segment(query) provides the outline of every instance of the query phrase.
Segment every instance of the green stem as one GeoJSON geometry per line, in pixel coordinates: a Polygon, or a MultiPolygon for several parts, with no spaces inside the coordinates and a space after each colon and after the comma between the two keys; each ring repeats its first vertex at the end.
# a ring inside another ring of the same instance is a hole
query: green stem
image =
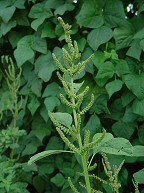
{"type": "MultiPolygon", "coordinates": [[[[86,185],[87,193],[91,193],[91,187],[89,177],[87,164],[86,157],[85,153],[82,153],[81,156],[82,163],[83,167],[83,169],[85,180],[86,185]]],[[[77,128],[78,123],[77,114],[76,110],[74,109],[73,108],[73,112],[75,127],[77,128]]],[[[83,146],[81,136],[79,132],[78,135],[78,141],[79,147],[81,150],[83,146]]],[[[71,90],[72,96],[74,96],[74,80],[72,76],[71,78],[71,90]]],[[[73,97],[71,97],[71,100],[74,105],[76,104],[75,98],[73,97]]]]}
{"type": "Polygon", "coordinates": [[[86,158],[85,154],[81,155],[81,157],[83,166],[83,170],[85,178],[86,185],[87,193],[91,193],[91,187],[89,177],[87,165],[86,158]]]}

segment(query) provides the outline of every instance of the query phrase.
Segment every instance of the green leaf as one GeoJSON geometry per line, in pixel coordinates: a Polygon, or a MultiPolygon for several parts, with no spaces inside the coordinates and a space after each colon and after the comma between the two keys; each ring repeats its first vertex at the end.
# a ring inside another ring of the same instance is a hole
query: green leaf
{"type": "Polygon", "coordinates": [[[100,51],[96,51],[94,54],[94,58],[93,56],[92,60],[95,66],[99,69],[100,67],[105,61],[106,60],[105,55],[104,53],[100,51]]]}
{"type": "MultiPolygon", "coordinates": [[[[133,106],[131,104],[127,106],[122,120],[125,122],[130,122],[128,123],[133,122],[134,122],[137,120],[138,116],[138,115],[134,113],[131,106],[133,106]]],[[[137,124],[135,123],[134,126],[137,127],[137,124]]]]}
{"type": "Polygon", "coordinates": [[[87,41],[86,40],[85,38],[80,38],[79,40],[78,38],[77,44],[78,42],[79,51],[83,52],[87,41]]]}
{"type": "Polygon", "coordinates": [[[5,23],[7,23],[12,17],[16,9],[14,6],[10,6],[12,7],[6,7],[5,9],[1,10],[0,11],[0,16],[4,22],[5,23]]]}
{"type": "Polygon", "coordinates": [[[144,99],[142,100],[135,99],[132,105],[132,109],[135,114],[142,116],[144,116],[144,107],[143,109],[144,105],[144,99]]]}
{"type": "Polygon", "coordinates": [[[53,96],[46,98],[44,101],[44,103],[46,107],[47,111],[53,111],[56,106],[60,105],[60,102],[58,98],[54,96],[53,96]]]}
{"type": "Polygon", "coordinates": [[[133,35],[134,35],[134,31],[133,26],[129,23],[126,24],[128,25],[121,26],[115,29],[114,32],[114,36],[116,43],[116,48],[117,50],[128,47],[132,41],[133,35]]]}
{"type": "Polygon", "coordinates": [[[56,174],[53,178],[50,179],[51,183],[52,182],[58,187],[62,187],[66,180],[65,179],[61,173],[56,174]]]}
{"type": "Polygon", "coordinates": [[[135,130],[135,125],[131,123],[127,123],[122,121],[120,121],[116,122],[114,125],[113,123],[112,129],[113,133],[118,137],[122,137],[128,139],[131,137],[135,130]]]}
{"type": "Polygon", "coordinates": [[[49,81],[52,75],[53,71],[57,70],[56,69],[56,66],[53,60],[52,56],[50,52],[49,51],[47,55],[42,55],[39,57],[38,58],[35,63],[35,73],[39,75],[37,76],[42,79],[45,82],[49,81]]]}
{"type": "Polygon", "coordinates": [[[42,17],[41,17],[35,20],[31,23],[31,27],[36,31],[37,31],[37,28],[44,22],[45,18],[44,16],[42,17]]]}
{"type": "Polygon", "coordinates": [[[113,34],[112,30],[108,27],[106,26],[100,26],[102,27],[92,30],[88,35],[87,40],[90,46],[95,50],[97,50],[100,45],[102,45],[102,44],[107,42],[112,38],[113,34]]]}
{"type": "Polygon", "coordinates": [[[132,157],[144,157],[144,146],[140,145],[135,145],[137,146],[133,146],[133,153],[132,157]]]}
{"type": "Polygon", "coordinates": [[[101,151],[107,153],[117,155],[125,155],[129,156],[133,155],[133,148],[131,144],[127,139],[121,138],[113,138],[113,140],[110,140],[105,143],[104,144],[101,149],[101,151]]]}
{"type": "Polygon", "coordinates": [[[114,63],[108,62],[106,62],[101,65],[95,78],[98,85],[100,86],[104,86],[104,85],[107,81],[108,79],[112,78],[115,72],[115,68],[113,64],[114,63]]]}
{"type": "Polygon", "coordinates": [[[19,47],[14,51],[14,55],[16,60],[19,67],[21,66],[27,61],[33,58],[34,56],[34,51],[31,49],[27,47],[19,47]]]}
{"type": "Polygon", "coordinates": [[[31,84],[31,91],[38,97],[42,96],[41,95],[42,85],[42,79],[41,81],[38,77],[34,76],[36,77],[31,81],[30,86],[31,84]]]}
{"type": "MultiPolygon", "coordinates": [[[[113,136],[111,133],[106,133],[106,134],[104,138],[97,146],[93,148],[93,154],[95,154],[101,151],[102,148],[105,143],[111,140],[113,140],[114,137],[113,136]]],[[[93,141],[96,141],[101,137],[102,133],[96,133],[93,137],[93,141]]]]}
{"type": "Polygon", "coordinates": [[[27,47],[39,52],[45,54],[47,53],[47,44],[45,39],[43,37],[43,39],[38,36],[34,35],[29,35],[25,36],[21,39],[20,40],[18,43],[18,47],[27,47]]]}
{"type": "Polygon", "coordinates": [[[138,40],[144,39],[144,28],[140,29],[133,37],[133,39],[140,39],[138,40]]]}
{"type": "Polygon", "coordinates": [[[138,129],[138,136],[140,143],[144,145],[144,124],[142,124],[138,129]]]}
{"type": "Polygon", "coordinates": [[[136,182],[140,184],[144,184],[144,168],[140,170],[137,172],[133,174],[135,175],[133,175],[136,182]]]}
{"type": "Polygon", "coordinates": [[[60,123],[64,125],[69,128],[71,126],[72,122],[72,116],[70,114],[66,113],[57,112],[55,113],[51,113],[54,118],[60,123]]]}
{"type": "Polygon", "coordinates": [[[42,193],[43,192],[45,188],[45,184],[43,178],[40,176],[34,176],[33,179],[33,185],[37,192],[42,193]]]}
{"type": "Polygon", "coordinates": [[[45,150],[55,150],[55,149],[59,150],[63,150],[64,148],[64,144],[62,140],[61,139],[61,138],[54,136],[52,136],[49,141],[47,145],[45,150]]]}
{"type": "MultiPolygon", "coordinates": [[[[32,129],[31,134],[32,134],[40,140],[40,142],[42,142],[44,138],[50,135],[51,133],[51,131],[48,124],[47,125],[47,121],[46,123],[40,115],[39,117],[39,114],[35,116],[34,117],[32,124],[32,129]]],[[[47,116],[48,118],[48,115],[47,116]]]]}
{"type": "Polygon", "coordinates": [[[133,93],[133,94],[137,96],[137,98],[141,100],[142,99],[144,99],[144,76],[143,74],[139,75],[128,74],[130,75],[125,75],[123,78],[124,81],[128,89],[129,88],[133,93]]]}
{"type": "Polygon", "coordinates": [[[40,105],[40,103],[37,98],[37,96],[36,98],[33,94],[31,97],[31,100],[28,104],[28,108],[30,111],[32,115],[33,116],[40,105]]]}
{"type": "Polygon", "coordinates": [[[88,1],[90,0],[85,0],[80,11],[76,17],[77,21],[77,23],[81,26],[92,28],[97,28],[103,25],[104,24],[104,20],[102,14],[102,10],[104,2],[103,2],[99,0],[94,0],[88,1]],[[95,5],[97,6],[94,6],[95,5]]]}
{"type": "Polygon", "coordinates": [[[123,94],[121,98],[122,100],[122,104],[124,107],[129,105],[127,104],[129,104],[135,99],[135,95],[130,91],[131,90],[125,89],[123,94]]]}
{"type": "Polygon", "coordinates": [[[7,34],[10,30],[16,26],[16,21],[14,20],[13,22],[12,20],[7,23],[2,23],[0,27],[1,29],[1,31],[3,35],[7,34]]]}
{"type": "Polygon", "coordinates": [[[56,96],[59,96],[60,91],[60,87],[59,86],[56,82],[51,82],[53,83],[48,84],[43,93],[42,97],[56,96]]]}
{"type": "Polygon", "coordinates": [[[39,139],[35,140],[37,139],[33,140],[29,143],[27,144],[25,148],[22,152],[22,156],[29,155],[36,153],[37,149],[40,145],[41,143],[37,140],[39,139]]]}
{"type": "Polygon", "coordinates": [[[29,17],[32,18],[33,18],[37,19],[42,17],[49,18],[53,16],[53,15],[49,7],[45,6],[45,2],[41,2],[43,3],[38,3],[32,6],[31,11],[30,9],[29,17]]]}
{"type": "Polygon", "coordinates": [[[101,126],[100,120],[98,116],[96,114],[92,114],[94,115],[91,115],[87,123],[83,129],[85,132],[85,130],[89,130],[91,134],[92,137],[96,132],[98,132],[100,130],[101,126]]]}
{"type": "Polygon", "coordinates": [[[136,40],[138,39],[134,40],[133,40],[131,44],[131,46],[128,50],[126,54],[129,56],[134,58],[140,61],[140,57],[142,50],[142,48],[140,44],[140,40],[136,40]]]}
{"type": "Polygon", "coordinates": [[[105,4],[103,11],[103,15],[104,19],[106,25],[112,28],[119,26],[121,26],[125,24],[126,22],[125,16],[125,12],[124,7],[122,1],[118,0],[112,1],[114,0],[108,0],[110,1],[106,1],[105,4]]]}
{"type": "Polygon", "coordinates": [[[71,11],[76,7],[71,3],[66,3],[60,6],[55,10],[54,15],[62,15],[67,11],[71,11]]]}
{"type": "Polygon", "coordinates": [[[116,66],[116,74],[120,77],[122,77],[122,75],[130,73],[130,70],[127,62],[125,61],[127,60],[120,59],[122,60],[118,60],[116,66]]]}
{"type": "Polygon", "coordinates": [[[52,23],[48,22],[46,23],[45,24],[42,30],[42,34],[41,37],[44,38],[44,37],[55,38],[56,36],[54,26],[52,23]]]}
{"type": "Polygon", "coordinates": [[[30,165],[35,162],[41,159],[54,154],[65,153],[74,153],[72,151],[58,150],[46,150],[48,151],[44,151],[33,156],[32,156],[28,162],[29,165],[30,163],[30,165]]]}
{"type": "Polygon", "coordinates": [[[15,0],[13,5],[17,8],[20,9],[25,9],[25,5],[24,7],[25,1],[21,0],[15,0]]]}
{"type": "Polygon", "coordinates": [[[121,90],[123,83],[121,80],[116,80],[112,81],[105,85],[107,86],[105,87],[109,95],[109,98],[116,92],[120,90],[121,90]]]}

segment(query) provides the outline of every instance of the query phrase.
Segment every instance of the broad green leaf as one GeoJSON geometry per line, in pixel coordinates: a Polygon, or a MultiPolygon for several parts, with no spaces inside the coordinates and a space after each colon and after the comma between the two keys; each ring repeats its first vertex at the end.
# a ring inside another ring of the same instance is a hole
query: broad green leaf
{"type": "Polygon", "coordinates": [[[47,55],[42,55],[39,57],[38,58],[35,63],[35,73],[39,75],[37,76],[42,79],[45,82],[49,81],[52,75],[53,71],[57,70],[56,69],[56,66],[53,60],[52,56],[50,52],[49,51],[47,55]]]}
{"type": "MultiPolygon", "coordinates": [[[[107,94],[106,93],[104,94],[99,94],[99,95],[96,99],[93,105],[90,110],[90,113],[94,113],[99,114],[103,113],[110,114],[110,111],[109,111],[107,103],[108,103],[109,98],[107,94]]],[[[99,91],[101,91],[100,89],[99,91]]]]}
{"type": "Polygon", "coordinates": [[[106,83],[106,87],[105,87],[109,95],[109,98],[116,92],[120,90],[121,90],[123,83],[121,80],[115,80],[111,82],[110,81],[107,85],[106,83]]]}
{"type": "Polygon", "coordinates": [[[119,155],[123,155],[132,156],[133,154],[133,148],[131,144],[127,139],[121,138],[113,138],[113,140],[110,140],[103,144],[102,149],[101,147],[101,151],[109,154],[119,155]]]}
{"type": "Polygon", "coordinates": [[[56,96],[59,96],[60,91],[60,87],[59,86],[56,82],[51,82],[53,83],[48,84],[43,93],[42,97],[56,96]]]}
{"type": "Polygon", "coordinates": [[[140,29],[133,37],[133,39],[141,39],[139,40],[144,39],[144,28],[140,29]]]}
{"type": "Polygon", "coordinates": [[[131,156],[136,157],[144,157],[144,146],[140,145],[135,145],[137,146],[133,146],[133,155],[131,156]]]}
{"type": "Polygon", "coordinates": [[[144,116],[144,107],[143,109],[144,105],[144,99],[142,100],[135,99],[132,105],[132,109],[135,114],[142,116],[144,116]]]}
{"type": "Polygon", "coordinates": [[[140,44],[140,40],[136,40],[138,39],[134,40],[133,40],[131,44],[131,46],[128,50],[126,54],[129,56],[134,58],[140,61],[141,51],[142,53],[142,48],[140,44]]]}
{"type": "Polygon", "coordinates": [[[121,98],[122,102],[122,105],[125,106],[123,107],[128,106],[128,104],[129,104],[135,99],[135,95],[129,90],[127,88],[125,89],[124,90],[123,94],[121,98]]]}
{"type": "Polygon", "coordinates": [[[114,134],[118,137],[122,137],[128,139],[131,137],[135,130],[135,125],[131,123],[121,122],[123,121],[119,121],[115,123],[114,123],[112,127],[112,130],[114,134]]]}
{"type": "Polygon", "coordinates": [[[144,145],[144,124],[140,125],[140,127],[138,129],[138,136],[140,143],[144,145]]]}
{"type": "Polygon", "coordinates": [[[144,52],[144,40],[143,38],[140,42],[140,47],[139,50],[141,47],[144,52]]]}
{"type": "Polygon", "coordinates": [[[32,115],[33,116],[40,105],[40,103],[38,99],[33,95],[32,94],[30,102],[28,104],[28,108],[30,111],[32,115]]]}
{"type": "Polygon", "coordinates": [[[118,0],[112,1],[114,0],[109,0],[105,2],[105,5],[103,11],[103,15],[105,24],[110,27],[113,28],[115,27],[124,25],[126,21],[125,16],[125,12],[124,7],[122,1],[118,0]]]}
{"type": "Polygon", "coordinates": [[[115,72],[115,68],[113,64],[114,63],[108,62],[106,62],[101,65],[95,78],[98,85],[100,86],[104,86],[104,85],[107,81],[108,79],[112,78],[115,72]]]}
{"type": "Polygon", "coordinates": [[[70,114],[66,113],[57,112],[55,113],[51,113],[52,115],[56,120],[57,121],[62,124],[69,128],[71,126],[72,122],[72,116],[70,114]]]}
{"type": "MultiPolygon", "coordinates": [[[[81,60],[84,61],[91,55],[93,54],[93,50],[89,47],[87,47],[82,54],[81,60]]],[[[85,72],[90,72],[88,73],[94,74],[94,68],[92,60],[90,61],[89,62],[86,66],[85,68],[85,72]]],[[[79,79],[82,77],[77,78],[79,79]]]]}
{"type": "Polygon", "coordinates": [[[50,0],[46,1],[46,2],[45,6],[49,7],[51,9],[56,9],[62,5],[65,4],[65,0],[60,0],[62,1],[56,0],[50,0]]]}
{"type": "Polygon", "coordinates": [[[35,76],[35,78],[31,81],[30,86],[31,84],[31,91],[38,97],[42,96],[41,95],[42,85],[42,80],[35,76]]]}
{"type": "Polygon", "coordinates": [[[54,15],[62,15],[67,11],[71,11],[76,7],[71,3],[66,3],[60,6],[55,10],[54,15]]]}
{"type": "MultiPolygon", "coordinates": [[[[127,106],[122,120],[125,122],[127,122],[131,123],[136,121],[138,117],[138,115],[133,112],[132,105],[131,104],[127,106]]],[[[135,123],[133,123],[133,126],[137,127],[137,124],[135,123]]]]}
{"type": "Polygon", "coordinates": [[[2,10],[0,10],[0,16],[5,23],[7,23],[12,17],[16,9],[14,6],[10,6],[12,7],[8,7],[2,10]]]}
{"type": "Polygon", "coordinates": [[[34,36],[32,42],[31,41],[32,45],[31,45],[33,50],[37,51],[44,54],[47,54],[47,46],[46,39],[45,38],[41,38],[38,36],[34,36]]]}
{"type": "Polygon", "coordinates": [[[95,66],[99,69],[100,67],[105,61],[106,60],[105,55],[104,53],[100,51],[96,51],[94,54],[94,58],[93,56],[92,60],[95,66]]]}
{"type": "Polygon", "coordinates": [[[34,52],[31,48],[25,47],[19,47],[14,51],[14,55],[16,60],[19,67],[21,66],[27,61],[33,58],[34,56],[34,52]]]}
{"type": "Polygon", "coordinates": [[[7,34],[10,30],[16,26],[16,21],[14,20],[15,21],[11,20],[7,23],[2,23],[0,27],[1,31],[3,35],[7,34]]]}
{"type": "Polygon", "coordinates": [[[122,104],[121,98],[117,98],[119,99],[114,100],[110,106],[109,109],[110,112],[108,116],[107,114],[107,117],[113,120],[117,120],[117,121],[122,119],[124,114],[125,110],[122,104]]]}
{"type": "Polygon", "coordinates": [[[46,17],[41,17],[35,20],[31,23],[31,27],[36,31],[37,31],[37,28],[44,22],[45,18],[46,17]]]}
{"type": "Polygon", "coordinates": [[[85,0],[80,11],[76,17],[77,21],[77,23],[81,26],[82,26],[90,28],[97,28],[103,25],[104,24],[104,20],[102,14],[102,10],[104,3],[103,1],[99,0],[94,0],[88,1],[90,0],[85,0]]]}
{"type": "Polygon", "coordinates": [[[27,144],[26,145],[25,149],[22,151],[22,156],[28,155],[32,155],[32,154],[36,153],[36,152],[38,148],[41,144],[41,143],[38,139],[34,138],[34,140],[33,140],[27,144]]]}
{"type": "Polygon", "coordinates": [[[120,77],[121,77],[125,74],[129,74],[130,72],[130,70],[127,62],[126,61],[126,60],[121,59],[117,61],[116,66],[116,74],[120,77]]]}
{"type": "Polygon", "coordinates": [[[97,50],[100,45],[102,45],[102,44],[107,42],[112,38],[113,34],[112,30],[108,27],[106,26],[100,26],[102,27],[92,30],[88,35],[87,40],[90,46],[95,50],[97,50]]]}
{"type": "Polygon", "coordinates": [[[136,182],[140,184],[144,184],[144,168],[140,170],[137,172],[133,174],[135,175],[133,175],[136,182]]]}
{"type": "Polygon", "coordinates": [[[60,187],[62,187],[66,180],[65,180],[64,176],[60,173],[57,174],[49,180],[51,181],[51,182],[55,184],[55,186],[60,187]]]}
{"type": "Polygon", "coordinates": [[[116,43],[116,48],[117,50],[128,47],[132,41],[133,35],[134,35],[134,31],[133,26],[129,23],[126,24],[128,25],[121,26],[115,29],[114,32],[114,36],[116,43]]]}
{"type": "Polygon", "coordinates": [[[128,89],[132,91],[134,95],[136,95],[139,100],[144,99],[144,76],[143,74],[139,75],[129,74],[130,75],[125,75],[123,78],[124,81],[128,89]]]}
{"type": "Polygon", "coordinates": [[[33,177],[33,185],[37,192],[43,193],[41,192],[43,192],[45,188],[45,184],[43,179],[42,176],[38,175],[37,175],[33,177]]]}
{"type": "Polygon", "coordinates": [[[74,153],[72,151],[58,150],[46,150],[48,151],[44,151],[33,156],[32,156],[28,162],[29,165],[30,163],[30,165],[35,162],[41,159],[54,154],[65,153],[74,153]]]}
{"type": "Polygon", "coordinates": [[[45,137],[50,135],[51,133],[51,131],[48,124],[47,125],[47,121],[46,123],[41,116],[38,115],[40,114],[36,114],[34,117],[32,124],[32,129],[31,134],[32,134],[40,140],[41,143],[45,137]]]}
{"type": "Polygon", "coordinates": [[[84,38],[80,38],[79,40],[78,38],[77,44],[78,42],[79,51],[83,52],[86,44],[86,39],[84,38]]]}
{"type": "Polygon", "coordinates": [[[24,7],[25,1],[21,0],[16,0],[12,3],[15,3],[13,4],[16,8],[21,9],[25,9],[25,5],[24,7]]]}
{"type": "Polygon", "coordinates": [[[48,22],[46,23],[45,24],[42,30],[42,35],[41,36],[42,38],[47,37],[52,38],[56,37],[54,26],[52,23],[48,22]]]}
{"type": "MultiPolygon", "coordinates": [[[[106,133],[106,134],[104,138],[97,146],[93,148],[93,154],[95,154],[101,151],[102,148],[105,143],[111,140],[113,140],[114,137],[113,136],[111,133],[106,133]]],[[[96,141],[101,137],[102,133],[96,133],[93,137],[93,141],[96,141]]]]}
{"type": "Polygon", "coordinates": [[[49,18],[53,16],[53,15],[49,7],[45,6],[45,2],[41,2],[43,3],[38,3],[32,6],[31,11],[30,9],[29,17],[32,18],[33,18],[37,19],[42,17],[49,18]]]}
{"type": "Polygon", "coordinates": [[[91,115],[87,123],[83,129],[85,132],[85,130],[89,130],[91,134],[92,137],[95,133],[100,131],[101,125],[99,117],[95,114],[94,114],[92,115],[91,115]]]}
{"type": "Polygon", "coordinates": [[[58,98],[54,96],[53,96],[46,98],[44,101],[44,103],[46,107],[47,111],[53,111],[55,107],[60,105],[60,102],[58,98]]]}
{"type": "Polygon", "coordinates": [[[64,143],[61,138],[60,138],[56,136],[52,136],[49,141],[47,145],[45,150],[55,150],[55,149],[59,150],[63,150],[64,148],[64,143]]]}

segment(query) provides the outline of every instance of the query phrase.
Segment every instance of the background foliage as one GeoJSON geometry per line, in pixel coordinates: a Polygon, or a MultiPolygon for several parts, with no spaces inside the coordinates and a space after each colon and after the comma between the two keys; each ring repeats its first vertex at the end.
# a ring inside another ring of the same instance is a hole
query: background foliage
{"type": "MultiPolygon", "coordinates": [[[[82,171],[78,163],[73,155],[65,154],[60,154],[43,159],[37,162],[37,165],[28,166],[27,162],[32,155],[43,150],[48,150],[57,149],[62,150],[66,148],[56,131],[48,116],[48,110],[53,111],[70,112],[70,109],[63,104],[60,99],[59,94],[63,89],[56,75],[56,65],[52,58],[52,51],[58,56],[61,61],[63,60],[61,51],[61,47],[65,46],[64,36],[64,32],[56,17],[61,16],[65,22],[72,25],[72,32],[71,37],[78,42],[79,48],[82,53],[82,59],[88,58],[94,51],[95,55],[91,63],[88,64],[84,73],[77,77],[77,82],[85,81],[83,85],[87,85],[91,88],[83,105],[85,106],[89,100],[90,93],[94,93],[95,97],[95,101],[93,106],[83,119],[83,132],[89,128],[93,135],[97,132],[101,132],[102,127],[115,136],[126,138],[134,145],[144,145],[144,52],[144,26],[143,22],[144,18],[144,0],[138,0],[133,1],[111,0],[78,0],[78,2],[70,0],[0,0],[0,56],[9,55],[13,59],[17,75],[19,71],[17,67],[22,69],[17,95],[18,115],[16,118],[16,126],[12,133],[10,128],[13,127],[14,117],[10,104],[13,103],[13,96],[5,77],[10,61],[3,59],[0,65],[0,110],[1,114],[0,131],[1,156],[0,161],[0,168],[4,168],[0,176],[0,190],[3,192],[10,192],[15,193],[20,192],[55,193],[60,192],[64,193],[71,192],[67,180],[68,175],[76,181],[81,177],[76,175],[76,171],[82,171]]],[[[139,152],[136,157],[132,158],[125,156],[109,156],[110,164],[120,164],[123,159],[125,159],[125,163],[120,173],[119,178],[122,185],[121,192],[134,192],[134,187],[132,183],[132,178],[134,173],[140,170],[143,175],[144,171],[144,156],[139,157],[139,152]]],[[[95,173],[100,176],[106,179],[99,156],[95,157],[98,167],[95,173]]],[[[144,193],[143,180],[142,178],[139,187],[140,191],[144,193]]],[[[103,184],[103,190],[108,193],[112,192],[103,184]]],[[[101,186],[96,180],[94,186],[98,188],[101,186]]]]}

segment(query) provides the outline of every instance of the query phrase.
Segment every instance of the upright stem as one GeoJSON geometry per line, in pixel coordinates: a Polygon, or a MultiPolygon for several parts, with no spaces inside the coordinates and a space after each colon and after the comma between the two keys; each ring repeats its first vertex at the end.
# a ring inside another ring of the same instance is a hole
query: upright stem
{"type": "MultiPolygon", "coordinates": [[[[89,177],[87,164],[86,157],[85,153],[82,153],[81,156],[82,163],[83,167],[83,169],[85,180],[86,185],[87,193],[91,193],[91,187],[89,177]]],[[[75,109],[73,109],[73,113],[75,126],[77,129],[78,123],[77,113],[75,109]]],[[[78,141],[79,147],[81,150],[83,146],[81,136],[79,132],[78,135],[78,141]]],[[[72,76],[71,79],[71,90],[72,96],[75,96],[74,95],[74,80],[72,76]]],[[[76,104],[75,99],[74,97],[72,97],[71,96],[71,100],[74,105],[76,104]]]]}

